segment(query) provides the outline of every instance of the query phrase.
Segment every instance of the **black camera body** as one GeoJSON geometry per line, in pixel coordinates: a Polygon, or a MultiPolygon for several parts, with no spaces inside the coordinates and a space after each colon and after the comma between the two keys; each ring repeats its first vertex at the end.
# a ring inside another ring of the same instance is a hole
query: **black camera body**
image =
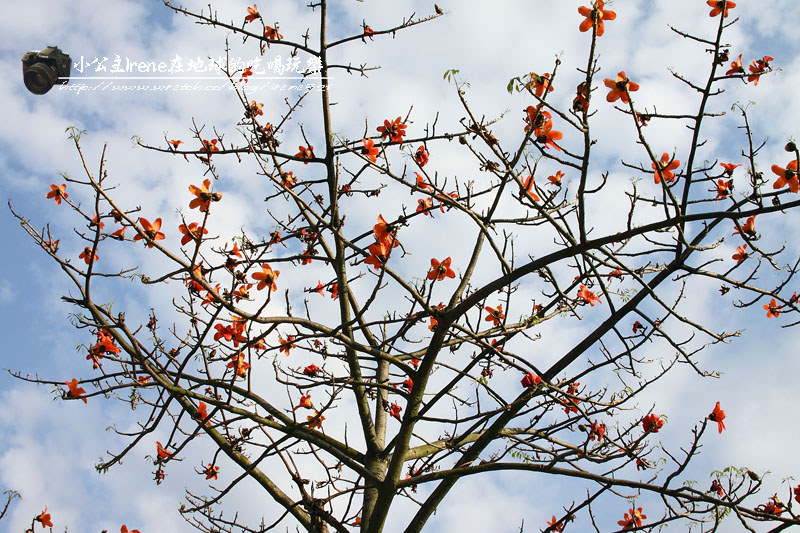
{"type": "Polygon", "coordinates": [[[71,69],[71,57],[64,53],[56,46],[50,46],[40,51],[30,51],[24,54],[21,60],[25,87],[34,94],[45,94],[57,83],[64,84],[68,83],[71,69]]]}

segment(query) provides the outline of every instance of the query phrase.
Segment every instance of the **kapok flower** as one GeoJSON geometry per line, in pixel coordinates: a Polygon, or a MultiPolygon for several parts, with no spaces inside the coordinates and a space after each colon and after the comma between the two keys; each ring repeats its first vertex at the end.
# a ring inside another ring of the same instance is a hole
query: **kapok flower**
{"type": "Polygon", "coordinates": [[[293,408],[293,411],[299,409],[299,408],[314,409],[313,404],[310,398],[310,393],[305,395],[301,395],[300,401],[299,401],[298,405],[293,408]]]}
{"type": "Polygon", "coordinates": [[[755,510],[764,513],[779,516],[784,512],[784,507],[783,503],[779,500],[776,494],[772,495],[769,500],[766,504],[762,504],[756,507],[755,510]]]}
{"type": "Polygon", "coordinates": [[[731,177],[734,171],[738,166],[742,166],[742,164],[724,163],[720,163],[720,167],[721,165],[725,170],[725,174],[731,177]]]}
{"type": "Polygon", "coordinates": [[[775,58],[769,56],[765,56],[761,59],[757,59],[752,61],[748,68],[750,75],[748,75],[747,80],[749,82],[753,82],[754,85],[757,85],[761,75],[767,72],[767,69],[769,69],[769,62],[775,58]]]}
{"type": "Polygon", "coordinates": [[[202,140],[203,147],[201,151],[208,153],[210,158],[211,153],[219,151],[219,148],[217,147],[218,139],[213,139],[211,140],[202,140]]]}
{"type": "Polygon", "coordinates": [[[529,372],[522,377],[521,383],[524,388],[532,388],[538,386],[542,382],[542,378],[536,375],[531,372],[529,372]]]}
{"type": "Polygon", "coordinates": [[[451,278],[455,278],[455,272],[450,268],[451,262],[451,257],[448,257],[441,262],[434,258],[431,259],[431,269],[427,275],[427,279],[432,280],[441,281],[446,277],[451,278]]]}
{"type": "Polygon", "coordinates": [[[303,370],[303,374],[310,377],[315,377],[320,370],[321,369],[314,364],[313,364],[306,366],[303,370]]]}
{"type": "Polygon", "coordinates": [[[592,306],[594,306],[596,302],[602,303],[601,299],[592,291],[589,290],[585,285],[581,284],[578,292],[577,297],[581,299],[586,303],[588,303],[592,306]]]}
{"type": "Polygon", "coordinates": [[[246,84],[249,80],[248,77],[253,75],[252,66],[249,66],[244,69],[240,78],[240,81],[244,81],[246,84]]]}
{"type": "Polygon", "coordinates": [[[522,187],[520,190],[520,195],[524,192],[534,201],[538,202],[542,200],[540,198],[534,191],[534,175],[528,175],[522,182],[522,187]]]}
{"type": "Polygon", "coordinates": [[[84,249],[79,256],[79,259],[83,259],[87,265],[94,261],[100,260],[99,259],[98,255],[92,253],[92,248],[87,246],[84,249]]]}
{"type": "Polygon", "coordinates": [[[597,440],[598,442],[602,440],[606,431],[606,427],[604,423],[600,423],[596,422],[592,422],[589,428],[589,440],[597,440]]]}
{"type": "Polygon", "coordinates": [[[664,424],[664,421],[657,415],[651,413],[643,418],[642,423],[643,429],[645,433],[658,433],[661,428],[664,424]]]}
{"type": "Polygon", "coordinates": [[[205,228],[200,228],[198,222],[193,222],[188,225],[182,224],[179,226],[179,230],[183,235],[181,241],[181,245],[185,245],[191,241],[199,242],[201,240],[201,236],[208,233],[208,230],[205,228]]]}
{"type": "Polygon", "coordinates": [[[165,459],[173,455],[173,452],[171,452],[165,449],[159,441],[155,442],[157,449],[157,457],[160,461],[160,459],[165,459]]]}
{"type": "Polygon", "coordinates": [[[619,99],[625,104],[629,103],[629,93],[637,91],[639,89],[639,85],[629,79],[624,71],[620,71],[615,79],[613,80],[609,78],[604,79],[604,85],[610,90],[606,98],[608,102],[613,102],[619,99]]]}
{"type": "Polygon", "coordinates": [[[733,187],[733,180],[718,179],[716,184],[716,196],[715,200],[723,199],[729,196],[733,187]]]}
{"type": "Polygon", "coordinates": [[[639,330],[644,331],[645,327],[640,321],[636,320],[633,325],[632,327],[632,331],[635,335],[639,330]]]}
{"type": "Polygon", "coordinates": [[[275,27],[269,26],[265,26],[264,35],[264,39],[271,40],[279,40],[283,39],[283,35],[278,32],[278,28],[277,23],[275,27]]]}
{"type": "Polygon", "coordinates": [[[47,199],[53,198],[56,205],[60,205],[62,200],[68,198],[68,194],[65,192],[66,186],[65,183],[60,185],[50,184],[50,191],[46,195],[47,199]]]}
{"type": "Polygon", "coordinates": [[[85,403],[87,403],[87,399],[82,396],[87,392],[83,388],[78,386],[78,382],[76,378],[71,379],[73,380],[65,382],[68,387],[67,397],[75,398],[79,398],[85,403]]]}
{"type": "Polygon", "coordinates": [[[421,168],[425,166],[429,160],[429,155],[426,150],[424,145],[420,145],[415,153],[414,158],[417,163],[421,168]]]}
{"type": "Polygon", "coordinates": [[[377,219],[378,222],[373,226],[373,233],[377,242],[392,242],[393,230],[380,214],[377,219]]]}
{"type": "Polygon", "coordinates": [[[715,17],[721,13],[723,14],[723,18],[727,18],[729,14],[729,9],[732,9],[736,7],[736,3],[729,0],[707,0],[707,4],[712,8],[709,14],[710,17],[715,17]]]}
{"type": "Polygon", "coordinates": [[[200,401],[197,408],[196,413],[196,418],[205,423],[205,425],[210,425],[208,420],[209,416],[207,410],[207,405],[204,401],[200,401]]]}
{"type": "Polygon", "coordinates": [[[217,480],[218,478],[218,473],[221,467],[215,466],[209,462],[208,466],[201,472],[207,477],[204,479],[208,480],[212,479],[217,480]]]}
{"type": "Polygon", "coordinates": [[[773,185],[773,189],[779,189],[788,185],[791,192],[795,193],[800,192],[800,181],[798,178],[798,160],[791,161],[785,168],[772,164],[771,171],[780,177],[778,179],[773,185]]]}
{"type": "Polygon", "coordinates": [[[763,307],[767,312],[767,318],[776,318],[780,316],[781,312],[781,307],[773,297],[769,304],[764,305],[763,307]]]}
{"type": "Polygon", "coordinates": [[[618,525],[622,526],[622,530],[627,530],[642,526],[642,520],[647,518],[647,516],[642,514],[642,506],[635,510],[631,508],[628,513],[624,513],[624,520],[618,521],[618,525]]]}
{"type": "Polygon", "coordinates": [[[230,363],[228,363],[227,368],[233,369],[237,377],[245,377],[250,365],[245,360],[245,354],[241,352],[232,356],[230,363]]]}
{"type": "Polygon", "coordinates": [[[428,183],[427,182],[423,176],[418,173],[415,172],[416,178],[416,187],[422,190],[426,190],[433,191],[433,187],[428,183]]]}
{"type": "Polygon", "coordinates": [[[377,128],[377,130],[381,135],[382,138],[389,137],[390,141],[401,143],[406,132],[406,124],[402,122],[402,118],[399,116],[391,122],[388,119],[384,121],[384,125],[377,128]]]}
{"type": "Polygon", "coordinates": [[[729,75],[741,74],[745,72],[742,62],[742,54],[739,54],[738,58],[731,63],[731,68],[724,74],[729,75]]]}
{"type": "Polygon", "coordinates": [[[307,416],[308,427],[311,429],[322,429],[322,423],[326,418],[317,411],[314,415],[307,416]]]}
{"type": "Polygon", "coordinates": [[[294,344],[295,336],[290,335],[285,339],[279,338],[280,347],[278,351],[285,353],[286,356],[289,356],[291,350],[297,346],[294,344]]]}
{"type": "Polygon", "coordinates": [[[550,530],[556,532],[562,532],[564,527],[564,523],[559,523],[555,515],[553,515],[551,520],[547,522],[547,525],[550,526],[550,530]]]}
{"type": "Polygon", "coordinates": [[[202,184],[202,187],[198,187],[194,185],[189,185],[189,192],[196,197],[190,201],[189,205],[190,209],[199,208],[199,212],[207,212],[212,201],[219,201],[222,197],[222,193],[210,192],[210,179],[205,179],[202,184]]]}
{"type": "Polygon", "coordinates": [[[409,392],[411,392],[413,388],[413,382],[412,378],[408,377],[402,383],[403,388],[404,388],[409,392]]]}
{"type": "Polygon", "coordinates": [[[256,4],[254,4],[252,8],[248,7],[247,10],[248,14],[245,18],[245,22],[249,23],[261,17],[256,4]]]}
{"type": "Polygon", "coordinates": [[[579,25],[579,30],[584,33],[596,25],[596,34],[598,37],[603,35],[604,31],[604,20],[614,20],[617,14],[613,11],[604,9],[604,0],[597,0],[592,8],[582,6],[578,8],[579,14],[587,18],[579,25]]]}
{"type": "Polygon", "coordinates": [[[263,116],[263,110],[262,110],[264,103],[259,103],[254,100],[252,100],[247,110],[247,116],[251,118],[258,116],[263,116]]]}
{"type": "Polygon", "coordinates": [[[43,527],[53,527],[53,524],[51,520],[51,515],[47,511],[47,505],[44,509],[40,514],[35,517],[35,520],[41,523],[43,527]]]}
{"type": "Polygon", "coordinates": [[[800,485],[799,485],[793,489],[794,497],[797,502],[800,503],[800,485]]]}
{"type": "Polygon", "coordinates": [[[672,182],[675,180],[675,176],[672,171],[677,169],[680,165],[680,161],[675,159],[671,159],[669,154],[665,152],[657,163],[652,163],[651,166],[654,170],[654,180],[656,184],[661,183],[662,176],[666,182],[672,182]]]}
{"type": "Polygon", "coordinates": [[[709,492],[715,492],[720,499],[724,496],[724,490],[722,486],[717,479],[714,479],[708,491],[709,492]]]}
{"type": "Polygon", "coordinates": [[[501,321],[505,319],[505,315],[502,311],[502,304],[500,304],[495,308],[488,306],[485,307],[485,311],[489,314],[485,317],[485,321],[491,321],[495,327],[500,325],[501,321]]]}
{"type": "Polygon", "coordinates": [[[754,222],[757,215],[753,215],[748,217],[745,223],[740,225],[739,227],[735,227],[735,232],[731,235],[745,235],[750,238],[756,237],[756,232],[754,226],[754,222]]]}
{"type": "Polygon", "coordinates": [[[379,151],[372,139],[363,138],[362,141],[364,146],[361,151],[362,154],[370,159],[374,163],[376,163],[377,158],[379,151]]]}
{"type": "Polygon", "coordinates": [[[388,260],[392,247],[391,241],[386,242],[376,242],[368,247],[369,256],[364,260],[365,264],[371,265],[376,270],[382,267],[388,260]]]}
{"type": "Polygon", "coordinates": [[[737,265],[742,263],[749,255],[746,250],[747,244],[741,246],[737,246],[736,253],[731,258],[737,261],[737,265]]]}
{"type": "Polygon", "coordinates": [[[396,403],[392,403],[389,408],[389,415],[395,418],[399,421],[401,421],[400,414],[402,410],[402,407],[396,403]]]}
{"type": "Polygon", "coordinates": [[[564,172],[559,170],[554,175],[548,176],[549,183],[559,186],[561,185],[561,181],[564,176],[564,172]]]}
{"type": "Polygon", "coordinates": [[[526,84],[526,88],[534,92],[537,97],[541,97],[545,92],[551,92],[555,89],[553,88],[549,73],[544,73],[542,76],[532,72],[529,75],[530,81],[526,84]]]}
{"type": "Polygon", "coordinates": [[[545,118],[541,125],[534,130],[534,135],[536,142],[543,143],[545,148],[552,147],[559,151],[562,149],[554,142],[563,138],[563,133],[559,131],[553,130],[553,124],[550,113],[546,111],[542,111],[541,113],[545,118]]]}
{"type": "Polygon", "coordinates": [[[153,241],[165,239],[165,234],[160,231],[162,223],[162,219],[160,218],[155,219],[151,224],[147,219],[139,217],[139,223],[141,224],[144,235],[141,233],[137,233],[132,240],[137,241],[146,237],[151,241],[145,245],[149,248],[153,247],[153,241]]]}
{"type": "Polygon", "coordinates": [[[298,148],[299,152],[294,156],[304,160],[304,164],[308,164],[308,161],[314,158],[313,145],[306,146],[300,145],[298,148]]]}
{"type": "Polygon", "coordinates": [[[257,290],[263,290],[264,288],[268,288],[270,292],[275,291],[277,288],[275,281],[279,275],[281,271],[273,271],[268,263],[262,263],[261,267],[263,271],[253,273],[252,278],[258,281],[257,290]]]}
{"type": "Polygon", "coordinates": [[[715,407],[712,412],[707,418],[713,422],[717,422],[718,426],[718,432],[721,433],[725,428],[724,420],[726,417],[725,411],[721,409],[719,400],[717,401],[715,407]]]}

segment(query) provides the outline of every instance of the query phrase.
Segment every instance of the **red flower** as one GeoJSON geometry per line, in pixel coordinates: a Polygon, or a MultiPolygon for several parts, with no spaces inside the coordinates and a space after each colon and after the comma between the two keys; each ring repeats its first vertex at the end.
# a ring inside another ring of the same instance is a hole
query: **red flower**
{"type": "Polygon", "coordinates": [[[242,75],[240,78],[240,81],[244,81],[246,84],[249,80],[248,77],[253,75],[252,67],[248,66],[243,70],[242,75]]]}
{"type": "Polygon", "coordinates": [[[528,175],[522,182],[522,187],[520,191],[521,195],[524,191],[535,202],[541,201],[540,197],[535,193],[533,189],[534,185],[534,175],[528,175]]]}
{"type": "Polygon", "coordinates": [[[427,279],[432,280],[441,281],[446,277],[451,278],[455,278],[455,273],[450,267],[452,258],[448,257],[440,262],[434,258],[431,259],[431,269],[427,275],[427,279]]]}
{"type": "Polygon", "coordinates": [[[137,241],[147,237],[151,242],[146,244],[148,248],[153,248],[153,241],[165,239],[165,234],[159,231],[162,224],[162,218],[157,218],[151,224],[146,218],[139,218],[139,223],[141,224],[144,235],[137,233],[132,240],[137,241]]]}
{"type": "Polygon", "coordinates": [[[208,230],[203,227],[201,233],[198,223],[194,222],[188,225],[182,224],[179,226],[179,230],[183,235],[181,241],[181,245],[185,245],[191,241],[199,242],[202,234],[207,234],[208,230]]]}
{"type": "Polygon", "coordinates": [[[400,414],[402,410],[402,407],[396,403],[392,403],[390,406],[389,411],[390,416],[391,416],[395,418],[399,421],[401,421],[400,414]]]}
{"type": "Polygon", "coordinates": [[[675,159],[670,159],[670,155],[665,152],[657,163],[652,163],[651,166],[654,170],[654,180],[656,184],[661,183],[662,176],[666,182],[672,182],[676,179],[672,171],[676,169],[680,166],[680,161],[675,159]]]}
{"type": "Polygon", "coordinates": [[[127,227],[122,227],[109,235],[110,237],[120,241],[122,241],[125,239],[124,235],[126,228],[127,227]]]}
{"type": "Polygon", "coordinates": [[[198,187],[194,185],[189,185],[189,192],[196,197],[190,201],[189,206],[191,210],[198,207],[200,212],[207,212],[211,202],[221,200],[223,194],[210,191],[210,179],[205,179],[202,184],[202,187],[198,187]]]}
{"type": "Polygon", "coordinates": [[[126,525],[122,525],[121,528],[120,533],[139,533],[141,532],[138,529],[130,530],[130,532],[129,531],[126,525]]]}
{"type": "Polygon", "coordinates": [[[604,83],[607,88],[611,89],[606,98],[608,102],[613,102],[620,98],[623,103],[629,103],[629,93],[637,91],[639,89],[639,85],[629,79],[624,71],[620,71],[615,79],[613,80],[609,78],[604,79],[604,83]]]}
{"type": "Polygon", "coordinates": [[[542,122],[542,124],[534,130],[534,135],[536,142],[544,144],[546,149],[551,146],[561,152],[561,148],[554,142],[563,138],[563,132],[552,130],[553,124],[550,113],[546,111],[542,111],[541,113],[545,118],[542,122]]]}
{"type": "Polygon", "coordinates": [[[314,364],[313,364],[306,366],[303,370],[303,374],[310,377],[315,377],[319,371],[321,369],[314,364]]]}
{"type": "Polygon", "coordinates": [[[713,200],[717,201],[723,198],[727,198],[731,194],[731,190],[733,187],[733,180],[728,180],[718,179],[716,184],[717,190],[717,197],[713,200]]]}
{"type": "Polygon", "coordinates": [[[707,0],[707,4],[712,8],[710,12],[710,17],[714,17],[723,12],[723,18],[727,18],[729,14],[728,10],[736,7],[735,3],[728,0],[707,0]]]}
{"type": "Polygon", "coordinates": [[[726,70],[726,75],[731,75],[740,74],[745,72],[742,62],[742,54],[740,54],[737,59],[731,62],[731,67],[727,72],[726,70]]]}
{"type": "Polygon", "coordinates": [[[592,8],[582,6],[578,8],[579,14],[587,18],[579,25],[579,30],[584,33],[596,25],[596,34],[598,37],[603,35],[604,31],[604,20],[614,20],[617,14],[613,11],[604,9],[604,0],[597,0],[592,8]]]}
{"type": "Polygon", "coordinates": [[[565,174],[561,171],[560,170],[555,173],[555,175],[548,176],[548,178],[547,178],[550,182],[552,184],[560,186],[561,185],[561,181],[565,174]]]}
{"type": "Polygon", "coordinates": [[[712,412],[708,417],[712,422],[717,422],[718,426],[718,432],[721,433],[725,428],[724,420],[726,417],[725,411],[721,409],[719,400],[717,401],[715,407],[712,412]]]}
{"type": "Polygon", "coordinates": [[[207,425],[209,424],[208,420],[209,416],[207,412],[207,405],[201,400],[198,405],[196,413],[196,417],[202,421],[207,425]]]}
{"type": "Polygon", "coordinates": [[[252,8],[248,7],[247,10],[248,14],[245,18],[245,21],[249,23],[261,17],[256,4],[254,4],[252,8]]]}
{"type": "Polygon", "coordinates": [[[558,532],[562,532],[564,527],[564,523],[558,523],[558,521],[555,515],[553,515],[551,520],[547,522],[547,525],[550,526],[551,531],[558,532]]]}
{"type": "Polygon", "coordinates": [[[642,514],[642,506],[635,510],[631,508],[628,513],[624,513],[624,520],[618,521],[618,525],[622,526],[622,530],[627,530],[642,526],[642,520],[647,518],[647,516],[642,514]]]}
{"type": "Polygon", "coordinates": [[[362,141],[364,146],[363,147],[361,153],[370,159],[374,163],[376,163],[377,157],[379,150],[375,145],[374,140],[370,139],[363,138],[362,141]]]}
{"type": "Polygon", "coordinates": [[[295,336],[290,335],[285,339],[279,338],[280,347],[278,351],[284,352],[286,356],[289,356],[291,350],[297,346],[292,342],[295,340],[295,336]]]}
{"type": "Polygon", "coordinates": [[[263,116],[263,110],[262,110],[264,103],[258,103],[254,100],[252,100],[250,105],[248,108],[248,116],[251,117],[259,116],[263,116]]]}
{"type": "Polygon", "coordinates": [[[651,413],[644,417],[642,421],[643,429],[645,433],[658,433],[661,428],[664,425],[664,421],[660,417],[656,415],[651,413]]]}
{"type": "Polygon", "coordinates": [[[525,388],[532,388],[538,386],[542,382],[542,378],[530,372],[525,374],[521,381],[522,386],[525,388]]]}
{"type": "Polygon", "coordinates": [[[426,182],[424,177],[418,173],[415,172],[416,176],[416,187],[422,190],[428,190],[433,191],[433,189],[431,185],[426,182]]]}
{"type": "Polygon", "coordinates": [[[767,312],[767,318],[776,318],[780,316],[781,312],[781,306],[778,305],[776,299],[772,298],[769,304],[764,305],[763,307],[767,312]]]}
{"type": "Polygon", "coordinates": [[[308,160],[314,159],[313,146],[312,144],[307,147],[300,145],[298,148],[299,152],[294,156],[304,160],[304,164],[308,164],[308,160]]]}
{"type": "Polygon", "coordinates": [[[299,401],[298,405],[293,408],[294,411],[300,408],[314,409],[312,402],[310,398],[310,393],[305,395],[301,395],[300,401],[299,401]]]}
{"type": "Polygon", "coordinates": [[[577,297],[581,299],[586,303],[588,303],[592,306],[594,306],[596,301],[602,303],[601,299],[593,292],[588,289],[585,285],[581,284],[578,293],[577,297]]]}
{"type": "Polygon", "coordinates": [[[384,120],[384,125],[377,128],[377,130],[381,135],[382,138],[389,137],[390,141],[399,143],[403,141],[402,137],[406,134],[406,124],[400,121],[403,119],[399,116],[391,122],[384,120]]]}
{"type": "Polygon", "coordinates": [[[797,502],[800,503],[800,485],[799,485],[793,489],[794,497],[797,502]]]}
{"type": "Polygon", "coordinates": [[[41,523],[43,527],[53,527],[53,524],[51,520],[51,515],[47,511],[47,505],[44,509],[37,517],[36,515],[35,520],[41,523]]]}
{"type": "Polygon", "coordinates": [[[155,443],[157,447],[157,457],[160,461],[160,459],[165,459],[171,456],[173,453],[163,448],[162,444],[158,441],[155,442],[155,443]]]}
{"type": "Polygon", "coordinates": [[[56,205],[60,205],[62,200],[68,198],[68,194],[65,192],[66,184],[64,183],[59,186],[54,184],[50,184],[50,191],[46,195],[47,199],[53,198],[56,205]]]}
{"type": "Polygon", "coordinates": [[[314,412],[316,414],[307,416],[308,427],[311,429],[316,429],[314,428],[322,429],[322,423],[326,418],[318,412],[314,412]]]}
{"type": "Polygon", "coordinates": [[[422,168],[428,163],[429,159],[429,155],[424,146],[425,145],[420,145],[415,153],[414,158],[418,165],[422,168]]]}
{"type": "Polygon", "coordinates": [[[485,321],[492,321],[494,326],[498,326],[505,317],[502,311],[502,303],[495,308],[487,306],[485,310],[489,314],[485,317],[485,321]]]}
{"type": "Polygon", "coordinates": [[[92,248],[87,246],[84,249],[79,256],[79,259],[83,259],[87,265],[94,261],[100,260],[97,254],[92,254],[92,248]]]}
{"type": "Polygon", "coordinates": [[[606,427],[604,423],[592,422],[589,429],[589,440],[597,440],[598,442],[602,440],[606,431],[606,427]]]}
{"type": "Polygon", "coordinates": [[[369,246],[368,249],[370,255],[364,260],[365,264],[372,265],[376,270],[383,266],[388,260],[392,247],[391,240],[387,242],[377,242],[369,246]]]}
{"type": "Polygon", "coordinates": [[[724,496],[724,490],[722,486],[719,482],[718,480],[714,479],[712,483],[708,492],[716,492],[717,496],[721,498],[724,496]]]}
{"type": "Polygon", "coordinates": [[[338,283],[334,283],[330,286],[329,290],[332,299],[338,299],[338,283]]]}
{"type": "Polygon", "coordinates": [[[402,383],[403,387],[408,391],[410,392],[413,388],[413,381],[410,377],[405,379],[402,383]]]}
{"type": "Polygon", "coordinates": [[[371,27],[365,24],[364,23],[363,29],[363,33],[362,42],[366,43],[366,41],[364,37],[369,37],[372,42],[373,39],[374,41],[373,36],[375,32],[371,27]]]}
{"type": "Polygon", "coordinates": [[[274,28],[270,26],[265,26],[264,38],[270,40],[280,40],[284,37],[278,31],[277,24],[274,28]]]}
{"type": "Polygon", "coordinates": [[[737,265],[743,262],[749,255],[746,251],[747,243],[741,246],[737,246],[737,251],[731,258],[737,261],[737,265]]]}
{"type": "Polygon", "coordinates": [[[778,516],[782,514],[784,510],[784,507],[781,501],[778,499],[776,494],[773,494],[770,499],[766,504],[762,504],[756,507],[755,510],[763,513],[770,514],[778,516]]]}
{"type": "Polygon", "coordinates": [[[733,176],[732,175],[734,171],[738,166],[742,166],[742,164],[724,163],[720,163],[720,167],[721,166],[725,169],[725,173],[729,176],[733,176]]]}
{"type": "Polygon", "coordinates": [[[740,225],[739,227],[735,227],[735,232],[731,235],[739,235],[743,234],[749,236],[747,237],[753,238],[756,234],[754,227],[754,222],[757,215],[753,215],[748,217],[745,223],[740,225]],[[739,232],[741,228],[741,233],[739,232]]]}
{"type": "Polygon", "coordinates": [[[227,368],[234,369],[236,376],[243,377],[247,376],[247,371],[250,365],[245,361],[245,357],[246,357],[244,353],[238,353],[232,357],[230,362],[228,363],[227,368]]]}
{"type": "Polygon", "coordinates": [[[392,229],[380,214],[377,219],[378,221],[373,227],[373,233],[377,242],[392,242],[393,231],[392,229]]]}
{"type": "Polygon", "coordinates": [[[221,467],[217,466],[213,466],[210,462],[207,467],[203,470],[202,474],[205,474],[207,480],[211,479],[218,480],[218,473],[221,467]]]}
{"type": "Polygon", "coordinates": [[[216,139],[209,140],[211,141],[206,140],[202,140],[203,147],[201,151],[208,153],[210,158],[211,152],[219,151],[219,149],[217,146],[218,140],[216,139]]]}
{"type": "Polygon", "coordinates": [[[645,327],[645,326],[642,325],[640,321],[636,320],[633,325],[632,330],[635,335],[639,330],[644,331],[645,327]]]}
{"type": "Polygon", "coordinates": [[[778,180],[773,184],[773,189],[779,189],[784,186],[788,185],[791,192],[795,193],[800,192],[800,181],[798,178],[798,161],[794,160],[787,165],[786,168],[780,167],[777,165],[772,165],[771,169],[775,174],[779,176],[778,180]]]}
{"type": "Polygon", "coordinates": [[[751,73],[747,78],[747,82],[752,82],[757,85],[761,75],[767,72],[767,70],[769,67],[769,61],[773,60],[774,58],[770,56],[765,56],[761,59],[757,59],[752,61],[748,68],[751,73]]]}
{"type": "Polygon", "coordinates": [[[537,97],[541,97],[545,92],[552,92],[554,89],[551,82],[549,73],[546,73],[541,76],[532,72],[529,75],[530,81],[526,84],[526,88],[534,92],[537,97]]]}
{"type": "Polygon", "coordinates": [[[275,281],[279,275],[281,271],[273,271],[267,263],[262,263],[261,267],[263,271],[253,273],[252,278],[258,281],[257,290],[262,290],[267,287],[271,292],[276,290],[277,288],[275,281]]]}

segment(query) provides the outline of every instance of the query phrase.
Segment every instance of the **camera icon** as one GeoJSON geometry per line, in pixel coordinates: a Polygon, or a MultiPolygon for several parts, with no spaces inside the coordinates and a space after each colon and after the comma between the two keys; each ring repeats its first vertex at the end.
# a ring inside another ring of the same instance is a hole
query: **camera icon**
{"type": "Polygon", "coordinates": [[[71,57],[64,53],[56,46],[49,46],[41,51],[30,51],[25,53],[21,59],[25,86],[31,92],[39,95],[47,93],[56,83],[68,84],[71,68],[71,57]]]}

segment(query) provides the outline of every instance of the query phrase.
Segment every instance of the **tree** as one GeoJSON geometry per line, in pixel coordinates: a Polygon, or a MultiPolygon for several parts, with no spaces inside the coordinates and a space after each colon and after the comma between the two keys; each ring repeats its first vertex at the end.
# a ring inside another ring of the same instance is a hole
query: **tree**
{"type": "MultiPolygon", "coordinates": [[[[441,133],[434,118],[423,128],[411,125],[412,111],[367,120],[364,132],[337,133],[330,91],[305,92],[271,115],[247,91],[255,66],[224,68],[242,103],[239,144],[219,129],[193,125],[193,140],[171,139],[141,147],[196,164],[184,198],[169,199],[180,209],[180,224],[170,228],[151,200],[139,208],[117,195],[103,154],[96,174],[83,154],[81,130],[70,131],[86,173],[51,185],[46,197],[75,213],[81,253],[68,254],[58,247],[65,231],[40,230],[15,213],[25,230],[74,283],[75,323],[87,332],[91,375],[36,381],[61,387],[64,399],[86,402],[106,395],[129,403],[139,427],[127,445],[97,466],[105,471],[136,450],[151,453],[156,483],[197,443],[212,443],[216,451],[197,472],[217,487],[209,497],[189,490],[183,511],[201,531],[266,531],[290,515],[304,531],[382,531],[390,522],[409,532],[421,531],[461,478],[505,470],[585,481],[580,500],[565,503],[541,529],[561,532],[593,521],[596,506],[619,509],[614,525],[626,530],[688,520],[715,531],[728,513],[745,525],[767,520],[776,530],[798,524],[789,498],[758,498],[761,478],[749,470],[732,468],[716,473],[709,491],[686,483],[684,474],[709,426],[723,433],[726,415],[719,401],[697,425],[680,453],[659,450],[657,436],[667,420],[656,408],[634,411],[636,399],[681,362],[708,376],[698,358],[705,345],[730,341],[738,332],[719,331],[691,307],[704,282],[718,284],[721,298],[733,289],[741,297],[733,304],[775,319],[799,311],[791,286],[798,262],[775,236],[759,234],[769,219],[798,206],[797,146],[786,144],[787,161],[768,161],[775,178],[759,171],[758,156],[765,145],[749,126],[747,105],[736,106],[743,134],[741,163],[722,161],[706,150],[701,126],[719,115],[712,106],[727,83],[756,83],[773,70],[767,55],[746,67],[723,41],[735,3],[709,1],[708,35],[673,32],[695,45],[708,64],[708,78],[696,81],[673,71],[672,82],[696,94],[694,108],[665,112],[637,103],[638,84],[623,71],[601,80],[598,49],[617,16],[600,0],[579,9],[578,29],[586,34],[588,54],[577,85],[557,59],[549,72],[521,74],[507,88],[526,100],[515,127],[500,135],[501,121],[482,118],[457,70],[445,72],[465,117],[441,133]],[[263,181],[249,195],[264,196],[271,227],[243,219],[241,235],[215,233],[215,215],[233,182],[219,167],[224,157],[253,160],[263,181]],[[592,128],[599,106],[615,106],[639,145],[636,160],[620,162],[633,181],[621,188],[609,175],[620,170],[592,157],[595,144],[608,133],[592,128]],[[284,515],[247,525],[218,511],[216,505],[236,484],[250,479],[282,508],[284,515]],[[138,312],[108,302],[132,279],[174,297],[174,309],[154,308],[146,321],[131,320],[138,312]],[[151,269],[105,270],[104,255],[143,245],[161,261],[151,269]],[[686,126],[687,137],[669,148],[649,142],[654,125],[674,121],[686,126]],[[442,154],[455,147],[472,158],[482,177],[452,175],[442,154]],[[566,324],[581,330],[581,338],[556,355],[540,345],[566,324]],[[445,218],[460,221],[459,247],[431,256],[417,251],[448,242],[440,226],[445,218]],[[309,127],[292,122],[316,98],[320,117],[309,127]],[[608,224],[608,205],[627,205],[624,226],[608,224]],[[403,498],[416,505],[410,516],[391,514],[403,498]],[[636,494],[658,496],[661,507],[637,505],[636,494]],[[551,102],[558,90],[571,93],[568,109],[551,102]],[[409,191],[414,202],[409,210],[393,200],[409,191]],[[90,192],[89,208],[74,198],[79,187],[90,192]]],[[[166,4],[199,22],[231,31],[264,52],[279,47],[318,66],[322,81],[336,71],[366,75],[372,67],[336,64],[328,52],[393,35],[446,14],[440,9],[384,29],[363,25],[345,38],[329,39],[329,5],[323,0],[308,6],[319,17],[315,30],[296,40],[252,6],[239,24],[166,4]]]]}

